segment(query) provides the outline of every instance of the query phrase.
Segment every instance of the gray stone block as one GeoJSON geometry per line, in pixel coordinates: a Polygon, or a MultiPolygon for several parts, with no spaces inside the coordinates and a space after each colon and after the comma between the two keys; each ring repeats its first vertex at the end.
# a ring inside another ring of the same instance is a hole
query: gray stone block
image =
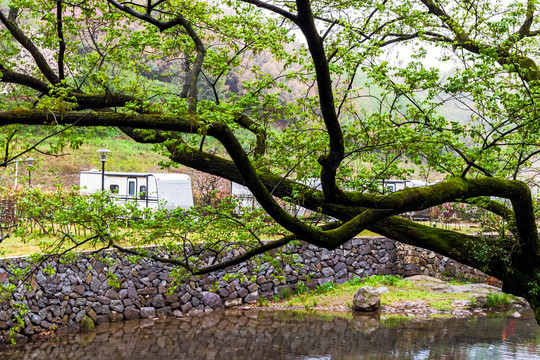
{"type": "Polygon", "coordinates": [[[121,313],[124,311],[124,306],[122,301],[120,300],[112,300],[109,306],[110,306],[110,309],[116,312],[121,313]]]}
{"type": "Polygon", "coordinates": [[[321,271],[324,276],[327,277],[333,276],[335,273],[335,272],[332,268],[328,267],[326,267],[321,270],[321,271]]]}
{"type": "Polygon", "coordinates": [[[246,296],[245,301],[247,303],[256,303],[259,299],[259,291],[254,291],[246,296]]]}
{"type": "Polygon", "coordinates": [[[158,294],[153,298],[152,303],[152,305],[156,308],[161,308],[165,307],[166,304],[165,299],[162,294],[158,294]]]}
{"type": "Polygon", "coordinates": [[[152,307],[143,307],[140,309],[140,313],[141,317],[145,318],[154,317],[156,316],[156,309],[152,307]]]}
{"type": "Polygon", "coordinates": [[[222,308],[223,304],[220,296],[217,294],[210,292],[204,292],[203,295],[202,300],[203,304],[212,308],[213,309],[222,308]]]}
{"type": "Polygon", "coordinates": [[[249,293],[249,291],[245,288],[241,287],[238,291],[238,296],[242,298],[245,298],[249,293]]]}

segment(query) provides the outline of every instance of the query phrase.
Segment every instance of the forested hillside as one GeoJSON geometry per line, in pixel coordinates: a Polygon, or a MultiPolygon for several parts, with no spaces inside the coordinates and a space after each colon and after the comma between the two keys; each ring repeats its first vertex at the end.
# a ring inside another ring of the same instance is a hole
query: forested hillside
{"type": "MultiPolygon", "coordinates": [[[[97,150],[104,148],[108,148],[111,152],[106,163],[106,171],[145,172],[157,172],[162,171],[185,172],[187,168],[162,168],[159,164],[168,159],[155,152],[152,145],[136,143],[117,130],[111,134],[88,131],[83,133],[80,138],[81,143],[74,147],[68,145],[58,149],[58,143],[54,141],[38,145],[36,150],[30,151],[24,155],[18,165],[18,186],[27,186],[28,182],[29,168],[25,159],[30,157],[34,159],[34,165],[30,168],[32,186],[37,186],[51,190],[57,185],[62,184],[67,187],[79,184],[79,172],[92,169],[101,169],[101,164],[97,150]]],[[[0,168],[0,186],[9,187],[14,186],[15,182],[16,164],[12,163],[8,166],[0,168]]],[[[35,144],[41,140],[42,133],[27,128],[20,131],[29,130],[28,134],[23,137],[27,143],[35,144]]],[[[20,141],[13,144],[15,149],[23,145],[20,141]]]]}

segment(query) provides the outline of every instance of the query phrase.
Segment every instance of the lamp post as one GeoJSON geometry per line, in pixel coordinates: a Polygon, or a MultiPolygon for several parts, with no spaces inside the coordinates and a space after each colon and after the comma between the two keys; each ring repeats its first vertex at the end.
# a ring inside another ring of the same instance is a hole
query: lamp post
{"type": "Polygon", "coordinates": [[[17,159],[15,162],[15,175],[14,184],[14,188],[17,188],[18,184],[18,177],[19,163],[20,159],[17,159]]]}
{"type": "Polygon", "coordinates": [[[100,159],[102,163],[102,173],[101,190],[104,191],[105,170],[105,163],[107,159],[108,153],[111,152],[107,149],[103,148],[99,150],[96,151],[99,153],[100,159]]]}
{"type": "Polygon", "coordinates": [[[28,182],[28,186],[31,187],[31,174],[32,168],[34,164],[34,158],[30,157],[28,158],[26,158],[25,161],[27,163],[28,169],[28,175],[29,173],[28,182]]]}

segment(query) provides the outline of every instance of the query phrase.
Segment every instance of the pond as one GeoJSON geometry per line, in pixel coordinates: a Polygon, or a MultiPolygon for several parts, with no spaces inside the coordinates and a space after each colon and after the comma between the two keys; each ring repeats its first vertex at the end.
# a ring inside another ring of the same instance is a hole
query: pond
{"type": "Polygon", "coordinates": [[[377,314],[361,315],[350,312],[334,313],[252,310],[224,310],[198,316],[188,316],[178,319],[150,320],[140,320],[99,325],[93,333],[75,334],[40,342],[33,342],[0,350],[0,359],[18,360],[45,359],[78,359],[137,359],[154,360],[177,359],[281,359],[449,359],[528,359],[540,359],[540,330],[530,310],[522,310],[520,319],[499,315],[466,319],[444,318],[426,320],[381,317],[377,314]]]}

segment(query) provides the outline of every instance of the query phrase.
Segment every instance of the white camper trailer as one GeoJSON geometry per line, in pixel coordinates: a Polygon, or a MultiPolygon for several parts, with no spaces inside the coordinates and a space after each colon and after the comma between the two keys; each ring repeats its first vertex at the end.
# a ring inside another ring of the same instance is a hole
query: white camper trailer
{"type": "MultiPolygon", "coordinates": [[[[260,206],[251,191],[246,187],[235,182],[231,182],[231,195],[237,197],[240,201],[240,208],[259,208],[260,206]]],[[[301,206],[290,203],[285,205],[286,209],[291,215],[299,217],[309,216],[312,212],[301,206]]],[[[322,190],[322,187],[320,179],[315,178],[311,178],[304,182],[310,187],[317,190],[322,190]]],[[[241,211],[238,208],[237,211],[241,211]]]]}
{"type": "MultiPolygon", "coordinates": [[[[119,201],[131,201],[136,200],[141,207],[152,208],[157,208],[159,203],[163,203],[164,207],[168,209],[181,208],[186,209],[194,206],[191,179],[187,174],[161,173],[134,173],[112,172],[105,172],[104,177],[104,189],[113,192],[119,201]]],[[[100,191],[102,187],[102,173],[98,170],[80,172],[80,183],[81,193],[86,194],[94,193],[100,191]]]]}
{"type": "Polygon", "coordinates": [[[231,195],[236,197],[239,199],[241,208],[258,208],[259,204],[251,192],[248,188],[235,182],[231,182],[231,195]]]}
{"type": "Polygon", "coordinates": [[[422,180],[382,180],[383,190],[385,194],[388,194],[405,189],[405,188],[422,187],[434,184],[434,182],[429,182],[422,180]]]}

